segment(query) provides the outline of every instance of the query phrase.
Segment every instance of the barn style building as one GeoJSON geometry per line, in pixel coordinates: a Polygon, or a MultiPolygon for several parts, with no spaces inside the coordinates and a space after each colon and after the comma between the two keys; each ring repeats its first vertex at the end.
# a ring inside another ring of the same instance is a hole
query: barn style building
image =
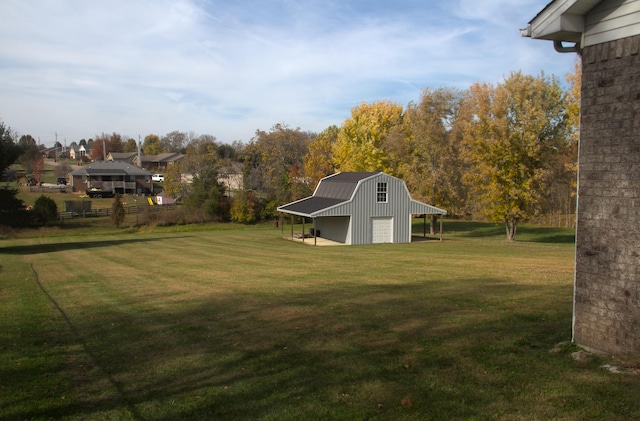
{"type": "Polygon", "coordinates": [[[581,106],[574,304],[573,340],[584,349],[614,354],[640,354],[640,0],[554,0],[521,31],[523,36],[553,41],[557,52],[576,52],[582,56],[581,106]]]}
{"type": "Polygon", "coordinates": [[[406,243],[411,242],[412,215],[445,215],[446,211],[411,199],[405,183],[401,180],[381,172],[342,172],[322,178],[312,196],[279,207],[277,211],[312,219],[313,223],[312,231],[315,236],[350,245],[381,243],[406,243]]]}

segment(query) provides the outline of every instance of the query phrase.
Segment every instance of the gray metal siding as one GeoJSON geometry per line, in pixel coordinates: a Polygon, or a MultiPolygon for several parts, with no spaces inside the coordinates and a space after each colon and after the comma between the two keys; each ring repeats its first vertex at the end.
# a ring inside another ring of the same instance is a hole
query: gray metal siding
{"type": "Polygon", "coordinates": [[[319,236],[334,241],[349,244],[349,238],[348,238],[350,219],[348,216],[341,216],[337,217],[326,217],[316,218],[316,229],[320,232],[319,236]]]}
{"type": "Polygon", "coordinates": [[[640,34],[640,0],[605,0],[598,5],[585,16],[585,26],[583,47],[590,46],[633,36],[640,34]]]}
{"type": "Polygon", "coordinates": [[[407,228],[410,224],[409,197],[404,183],[400,180],[384,174],[380,174],[363,181],[357,190],[351,203],[351,211],[353,215],[352,224],[352,244],[372,244],[371,217],[393,217],[393,243],[410,242],[410,234],[407,228]],[[387,182],[387,203],[377,203],[377,182],[387,182]]]}
{"type": "Polygon", "coordinates": [[[393,243],[406,243],[411,241],[411,230],[412,214],[431,213],[446,213],[440,209],[411,200],[410,196],[405,184],[402,180],[387,175],[382,172],[360,182],[354,194],[353,200],[338,205],[320,212],[317,216],[326,217],[351,216],[351,222],[350,226],[351,232],[346,243],[357,244],[372,244],[371,217],[393,217],[393,243]],[[387,203],[377,203],[377,182],[387,182],[387,203]]]}

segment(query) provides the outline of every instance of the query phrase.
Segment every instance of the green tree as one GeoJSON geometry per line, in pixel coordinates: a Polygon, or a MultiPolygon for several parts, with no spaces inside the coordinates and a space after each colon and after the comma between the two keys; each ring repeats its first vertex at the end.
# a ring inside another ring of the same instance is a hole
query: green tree
{"type": "Polygon", "coordinates": [[[336,172],[333,162],[333,147],[337,140],[340,129],[336,126],[332,125],[317,135],[315,139],[310,143],[308,152],[304,158],[304,174],[311,179],[311,185],[315,186],[323,178],[336,172]]]}
{"type": "Polygon", "coordinates": [[[511,74],[503,83],[496,86],[476,83],[469,90],[463,105],[464,119],[462,126],[465,146],[464,155],[470,166],[465,178],[475,193],[475,199],[479,202],[486,217],[490,220],[504,222],[508,240],[514,240],[518,224],[531,219],[539,214],[542,208],[545,192],[553,177],[553,168],[561,151],[566,147],[567,123],[563,92],[556,79],[547,77],[543,74],[537,77],[528,76],[519,72],[511,74]]]}
{"type": "Polygon", "coordinates": [[[125,217],[125,209],[123,203],[119,194],[116,195],[112,203],[111,212],[110,216],[111,220],[118,229],[124,221],[125,217]]]}
{"type": "Polygon", "coordinates": [[[212,218],[227,219],[228,206],[225,202],[224,192],[224,186],[218,182],[218,169],[220,165],[220,160],[218,154],[218,145],[215,141],[215,136],[205,135],[194,140],[187,146],[185,158],[172,168],[172,174],[179,174],[184,175],[186,179],[177,188],[184,192],[184,204],[191,209],[197,209],[212,218]]]}
{"type": "Polygon", "coordinates": [[[337,170],[344,171],[373,171],[380,170],[395,175],[395,170],[391,167],[389,156],[383,144],[385,138],[393,128],[402,124],[403,109],[400,105],[387,101],[380,101],[372,104],[363,103],[351,110],[351,117],[342,124],[337,140],[333,148],[333,163],[337,170]]]}
{"type": "Polygon", "coordinates": [[[57,220],[57,206],[54,200],[47,196],[42,195],[35,201],[32,212],[37,223],[44,225],[46,225],[52,221],[57,220]]]}
{"type": "Polygon", "coordinates": [[[4,188],[0,188],[0,225],[15,227],[20,227],[27,226],[29,222],[29,215],[26,209],[26,207],[23,201],[17,197],[20,191],[16,189],[6,187],[4,188]]]}
{"type": "Polygon", "coordinates": [[[2,121],[0,121],[0,174],[4,173],[4,170],[14,163],[15,163],[22,152],[21,148],[15,143],[15,135],[11,129],[2,121]]]}
{"type": "Polygon", "coordinates": [[[142,149],[146,155],[156,155],[161,153],[166,152],[163,144],[158,136],[154,134],[150,134],[145,137],[142,147],[142,149]]]}

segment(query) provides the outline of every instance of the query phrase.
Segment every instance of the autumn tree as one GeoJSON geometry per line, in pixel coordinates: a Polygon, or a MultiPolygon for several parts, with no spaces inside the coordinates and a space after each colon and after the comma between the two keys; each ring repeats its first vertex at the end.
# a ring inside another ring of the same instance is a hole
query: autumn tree
{"type": "Polygon", "coordinates": [[[106,144],[107,140],[101,136],[97,136],[95,140],[92,144],[90,151],[90,156],[91,160],[96,161],[100,161],[104,160],[106,156],[107,146],[106,144]]]}
{"type": "Polygon", "coordinates": [[[125,144],[124,147],[123,151],[126,152],[137,152],[138,148],[138,146],[136,140],[132,138],[129,138],[125,144]]]}
{"type": "Polygon", "coordinates": [[[308,153],[304,156],[304,172],[306,176],[310,178],[311,185],[316,186],[321,179],[335,172],[335,167],[333,163],[333,147],[337,140],[340,129],[337,126],[333,125],[320,132],[316,137],[309,145],[308,153]]]}
{"type": "Polygon", "coordinates": [[[43,165],[43,160],[42,155],[35,139],[30,135],[24,135],[19,138],[18,145],[21,151],[18,161],[25,169],[27,173],[35,173],[39,180],[40,178],[38,173],[42,171],[43,165]]]}
{"type": "Polygon", "coordinates": [[[391,167],[388,153],[384,148],[383,141],[393,127],[401,125],[403,112],[402,106],[388,101],[381,101],[371,104],[363,103],[351,110],[351,117],[343,123],[333,148],[333,163],[338,171],[374,171],[378,170],[395,175],[395,169],[391,167]]]}
{"type": "Polygon", "coordinates": [[[508,240],[514,240],[518,224],[531,219],[539,214],[543,205],[545,191],[552,179],[554,165],[560,152],[566,146],[567,126],[563,92],[555,78],[550,78],[542,74],[536,77],[513,72],[503,83],[496,86],[479,82],[471,86],[464,100],[462,125],[465,149],[464,154],[470,166],[465,178],[475,193],[474,199],[479,202],[488,220],[505,223],[508,240]]]}
{"type": "Polygon", "coordinates": [[[252,144],[246,148],[245,154],[251,154],[253,168],[261,170],[259,176],[253,180],[259,180],[260,184],[258,189],[266,192],[269,200],[279,205],[294,200],[304,197],[310,193],[310,188],[302,171],[304,157],[307,153],[310,142],[316,136],[312,133],[304,132],[299,128],[291,129],[285,124],[278,123],[273,126],[269,132],[258,130],[252,144]]]}
{"type": "Polygon", "coordinates": [[[143,142],[142,149],[146,155],[156,155],[165,152],[165,148],[158,135],[150,134],[145,137],[143,142]]]}
{"type": "Polygon", "coordinates": [[[560,155],[557,163],[555,180],[548,192],[548,206],[545,211],[550,214],[556,213],[563,216],[567,227],[573,226],[573,216],[576,210],[578,158],[579,125],[580,115],[581,63],[579,55],[574,65],[573,72],[567,74],[565,79],[569,85],[565,96],[565,104],[567,119],[567,125],[569,133],[566,140],[567,144],[560,155]]]}
{"type": "Polygon", "coordinates": [[[256,221],[257,217],[258,199],[254,193],[250,191],[244,191],[234,198],[230,211],[230,216],[232,221],[240,223],[252,223],[256,221]]]}
{"type": "MultiPolygon", "coordinates": [[[[460,146],[455,124],[460,103],[461,93],[457,90],[445,88],[433,89],[428,88],[422,91],[420,102],[416,104],[410,103],[404,114],[404,135],[388,136],[385,147],[397,161],[398,174],[406,183],[408,188],[415,199],[447,209],[453,213],[463,207],[465,196],[461,181],[463,167],[460,157],[460,146]]],[[[433,230],[435,219],[434,214],[431,226],[433,230]]]]}
{"type": "Polygon", "coordinates": [[[124,146],[121,135],[115,132],[111,134],[99,134],[90,146],[91,148],[90,156],[92,160],[100,161],[105,159],[108,154],[112,152],[124,152],[124,146]]]}
{"type": "Polygon", "coordinates": [[[124,147],[125,145],[120,134],[113,132],[112,134],[108,136],[108,143],[109,147],[108,152],[114,152],[119,153],[124,152],[124,147]]]}
{"type": "Polygon", "coordinates": [[[161,138],[161,142],[163,146],[165,152],[169,152],[182,153],[187,145],[188,143],[188,137],[187,133],[182,132],[178,131],[172,131],[161,138]]]}

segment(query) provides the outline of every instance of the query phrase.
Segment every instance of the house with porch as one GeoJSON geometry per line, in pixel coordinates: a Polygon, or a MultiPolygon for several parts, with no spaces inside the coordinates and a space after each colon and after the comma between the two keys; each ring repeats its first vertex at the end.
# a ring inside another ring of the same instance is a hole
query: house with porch
{"type": "Polygon", "coordinates": [[[97,161],[79,168],[71,173],[71,185],[73,191],[86,191],[94,188],[99,190],[108,191],[119,194],[140,194],[150,192],[152,189],[151,173],[147,171],[129,163],[118,161],[97,161]]]}
{"type": "Polygon", "coordinates": [[[185,158],[186,155],[179,153],[167,152],[159,154],[155,155],[148,155],[142,154],[140,158],[141,158],[141,164],[138,160],[138,156],[134,157],[132,162],[133,164],[156,172],[161,171],[165,171],[169,167],[180,161],[185,158]]]}
{"type": "Polygon", "coordinates": [[[345,244],[351,245],[381,243],[410,243],[412,236],[412,215],[445,215],[447,211],[411,199],[408,189],[402,180],[381,172],[342,172],[323,178],[319,183],[312,196],[278,207],[280,213],[312,219],[312,237],[319,237],[345,244]]]}

